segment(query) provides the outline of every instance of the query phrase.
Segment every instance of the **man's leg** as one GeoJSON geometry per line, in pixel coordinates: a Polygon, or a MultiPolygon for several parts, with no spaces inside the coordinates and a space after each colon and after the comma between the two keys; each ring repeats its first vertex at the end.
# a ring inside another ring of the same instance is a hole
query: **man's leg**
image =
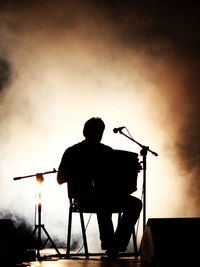
{"type": "Polygon", "coordinates": [[[112,220],[112,213],[109,211],[107,210],[97,211],[97,217],[99,229],[101,244],[101,246],[102,250],[106,250],[113,246],[114,233],[114,230],[112,220]]]}
{"type": "Polygon", "coordinates": [[[91,190],[87,192],[84,192],[79,200],[80,205],[85,208],[93,209],[96,211],[97,215],[98,224],[100,236],[101,244],[102,249],[105,250],[109,249],[113,244],[114,234],[114,229],[112,221],[112,213],[108,204],[109,202],[107,197],[102,198],[99,194],[92,190],[91,190]]]}
{"type": "Polygon", "coordinates": [[[139,217],[142,207],[142,203],[139,199],[132,196],[129,196],[123,199],[119,199],[119,201],[117,201],[121,208],[123,213],[117,228],[114,236],[114,240],[112,249],[108,250],[108,254],[113,255],[117,254],[120,251],[125,251],[128,245],[133,229],[133,228],[139,217]]]}

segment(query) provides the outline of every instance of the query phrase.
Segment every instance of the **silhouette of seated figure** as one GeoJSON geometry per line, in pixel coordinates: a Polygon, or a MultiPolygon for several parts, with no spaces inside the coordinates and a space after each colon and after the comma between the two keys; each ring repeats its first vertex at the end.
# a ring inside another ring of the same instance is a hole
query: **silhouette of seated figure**
{"type": "MultiPolygon", "coordinates": [[[[109,256],[114,257],[118,255],[119,251],[125,251],[130,239],[133,228],[139,216],[142,207],[141,200],[130,195],[130,194],[137,189],[135,184],[131,187],[123,187],[123,182],[124,178],[116,166],[115,159],[118,152],[110,147],[101,143],[101,141],[105,127],[104,122],[99,118],[94,117],[86,121],[83,130],[83,134],[85,138],[82,142],[76,144],[70,147],[64,152],[60,165],[58,169],[57,180],[60,185],[67,182],[68,188],[68,196],[78,202],[80,206],[87,208],[94,208],[97,212],[97,217],[100,235],[101,245],[102,249],[107,251],[106,252],[109,256]],[[112,219],[112,212],[118,212],[119,211],[123,213],[115,232],[114,231],[112,219]]],[[[137,175],[140,169],[140,165],[136,165],[136,167],[133,171],[137,175]]],[[[133,157],[137,158],[135,153],[131,153],[133,157]]]]}

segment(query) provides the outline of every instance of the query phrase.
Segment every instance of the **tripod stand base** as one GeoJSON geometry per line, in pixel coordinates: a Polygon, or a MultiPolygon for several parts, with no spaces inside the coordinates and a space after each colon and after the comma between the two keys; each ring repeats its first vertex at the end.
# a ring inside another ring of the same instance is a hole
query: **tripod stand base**
{"type": "Polygon", "coordinates": [[[44,248],[47,242],[50,241],[51,243],[51,244],[56,251],[59,257],[61,257],[61,255],[55,244],[47,231],[44,225],[44,224],[35,225],[35,227],[33,232],[31,236],[33,236],[36,232],[38,230],[37,247],[37,251],[36,256],[37,258],[41,258],[40,254],[40,250],[44,248]],[[42,244],[41,235],[41,230],[43,230],[46,235],[47,238],[44,244],[42,244]]]}

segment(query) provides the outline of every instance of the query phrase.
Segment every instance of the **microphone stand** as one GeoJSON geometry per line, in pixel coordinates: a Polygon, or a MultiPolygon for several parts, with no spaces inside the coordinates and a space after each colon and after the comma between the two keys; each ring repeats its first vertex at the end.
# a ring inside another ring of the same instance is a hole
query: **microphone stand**
{"type": "MultiPolygon", "coordinates": [[[[45,228],[44,224],[41,223],[41,214],[42,210],[41,199],[41,192],[39,192],[38,207],[38,224],[35,224],[35,227],[31,235],[32,238],[38,229],[37,242],[37,258],[40,259],[40,249],[44,248],[44,247],[48,241],[49,240],[56,251],[59,257],[61,257],[61,255],[55,244],[51,238],[49,234],[45,228]],[[47,239],[43,245],[42,246],[41,234],[41,230],[43,230],[47,237],[47,239]]],[[[36,181],[41,185],[44,180],[43,175],[57,172],[55,168],[54,167],[53,171],[50,171],[42,173],[38,173],[21,177],[16,177],[12,179],[14,180],[18,180],[22,179],[36,176],[36,181]]]]}
{"type": "Polygon", "coordinates": [[[151,150],[150,150],[148,146],[145,146],[141,144],[135,140],[133,138],[122,132],[122,128],[121,130],[120,128],[119,133],[123,135],[140,146],[142,148],[140,152],[140,154],[143,158],[143,162],[142,160],[143,166],[143,192],[142,190],[143,196],[143,231],[144,231],[146,223],[146,178],[147,160],[147,153],[149,152],[153,154],[154,156],[158,156],[159,155],[155,152],[151,150]]]}

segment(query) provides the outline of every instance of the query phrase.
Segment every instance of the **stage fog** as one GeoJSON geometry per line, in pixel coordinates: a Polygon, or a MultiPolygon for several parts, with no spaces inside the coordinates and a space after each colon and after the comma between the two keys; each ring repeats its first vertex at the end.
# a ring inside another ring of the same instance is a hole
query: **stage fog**
{"type": "MultiPolygon", "coordinates": [[[[197,71],[199,67],[195,56],[185,49],[189,36],[190,28],[183,35],[181,23],[173,30],[179,32],[176,42],[170,36],[162,34],[164,26],[161,17],[156,16],[156,9],[148,14],[145,20],[141,16],[138,5],[127,5],[120,0],[117,5],[106,4],[103,0],[99,5],[89,0],[85,6],[79,1],[75,4],[67,4],[63,1],[47,1],[40,5],[32,2],[19,6],[13,1],[6,6],[2,5],[0,17],[1,34],[0,51],[0,92],[1,134],[0,179],[1,189],[0,200],[1,218],[10,217],[18,225],[21,220],[34,226],[36,181],[34,177],[16,181],[12,178],[57,169],[63,153],[66,148],[83,139],[82,130],[85,121],[94,116],[102,117],[106,125],[102,142],[114,148],[132,151],[140,153],[140,147],[121,135],[113,133],[113,127],[126,126],[135,140],[147,146],[158,153],[158,158],[148,153],[147,162],[147,218],[158,217],[199,217],[199,165],[199,139],[197,140],[199,132],[199,114],[197,80],[197,71]],[[180,58],[177,52],[178,48],[182,49],[183,54],[180,58]],[[153,30],[160,23],[157,33],[153,30]]],[[[54,174],[44,176],[45,180],[42,186],[42,220],[51,236],[61,242],[65,242],[68,213],[67,185],[58,185],[54,174]]],[[[100,248],[95,215],[94,214],[88,228],[88,237],[95,251],[100,248]]],[[[136,195],[141,198],[142,172],[138,175],[138,191],[136,195]]],[[[78,217],[75,223],[74,235],[79,235],[78,217]]],[[[172,24],[175,20],[175,15],[170,18],[172,24]]],[[[195,37],[191,39],[192,33],[190,37],[191,42],[195,42],[195,37]]],[[[142,225],[142,214],[139,224],[142,225]]]]}

